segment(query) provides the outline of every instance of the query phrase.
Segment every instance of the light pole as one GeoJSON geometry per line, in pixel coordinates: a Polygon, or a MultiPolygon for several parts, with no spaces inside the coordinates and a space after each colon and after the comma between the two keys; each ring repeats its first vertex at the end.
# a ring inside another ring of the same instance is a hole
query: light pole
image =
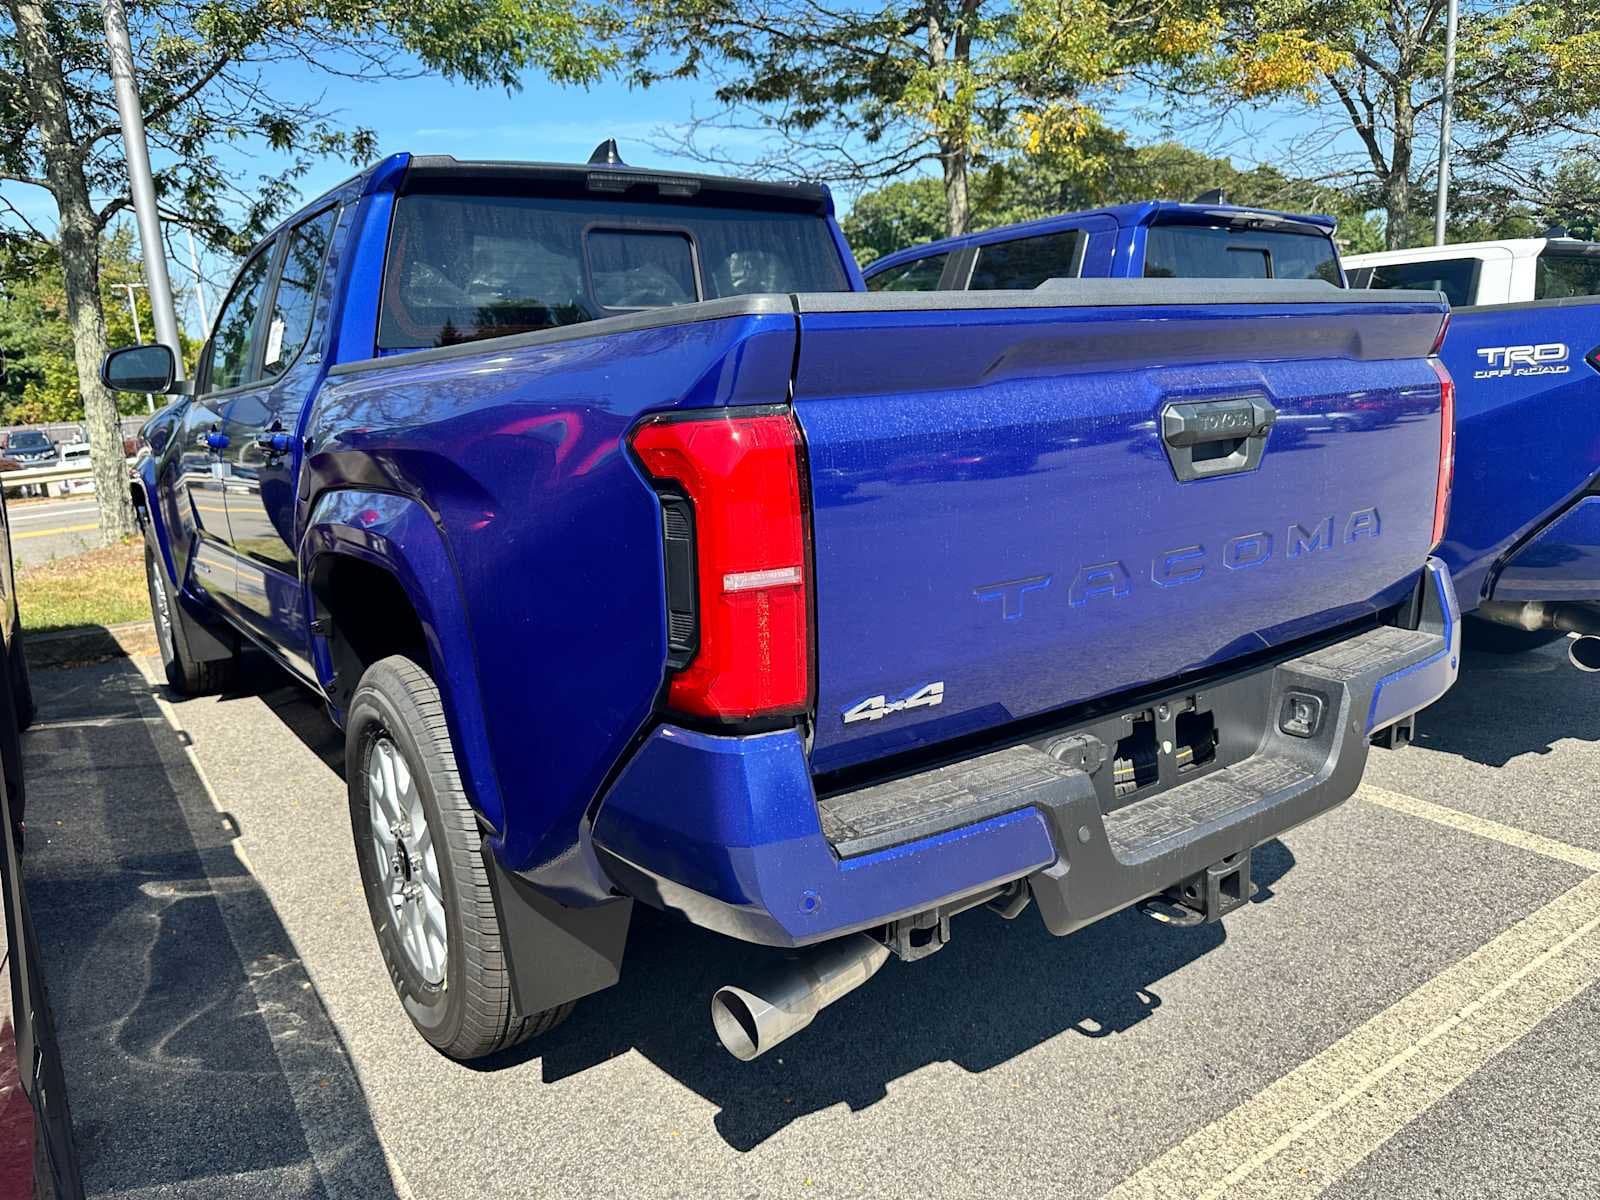
{"type": "Polygon", "coordinates": [[[169,346],[175,359],[178,379],[183,377],[182,354],[169,276],[167,270],[141,108],[134,78],[131,48],[123,0],[101,0],[112,75],[130,182],[130,192],[140,237],[146,287],[150,297],[157,340],[169,346]]]}
{"type": "Polygon", "coordinates": [[[201,323],[200,337],[203,342],[209,332],[209,320],[205,298],[204,283],[201,273],[200,262],[192,229],[186,229],[188,247],[191,269],[195,279],[195,295],[201,323]]]}
{"type": "Polygon", "coordinates": [[[1435,223],[1435,246],[1445,244],[1450,174],[1451,127],[1454,87],[1455,60],[1458,14],[1458,0],[1448,0],[1444,78],[1441,102],[1440,141],[1435,223]]]}
{"type": "MultiPolygon", "coordinates": [[[[131,282],[126,282],[114,286],[126,289],[129,309],[135,335],[135,343],[142,343],[142,332],[136,304],[136,289],[148,285],[131,282]]],[[[146,393],[148,410],[154,413],[155,409],[153,394],[146,393]]]]}

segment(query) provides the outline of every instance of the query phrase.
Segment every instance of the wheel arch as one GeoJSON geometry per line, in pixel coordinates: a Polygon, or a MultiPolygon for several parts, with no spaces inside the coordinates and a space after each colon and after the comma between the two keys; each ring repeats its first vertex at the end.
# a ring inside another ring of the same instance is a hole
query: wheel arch
{"type": "Polygon", "coordinates": [[[480,817],[497,833],[504,829],[504,805],[481,721],[471,716],[481,696],[476,657],[452,559],[439,529],[419,501],[395,493],[336,488],[315,498],[300,553],[311,632],[311,656],[320,684],[340,724],[362,669],[388,654],[401,653],[417,659],[437,685],[468,796],[480,817]]]}

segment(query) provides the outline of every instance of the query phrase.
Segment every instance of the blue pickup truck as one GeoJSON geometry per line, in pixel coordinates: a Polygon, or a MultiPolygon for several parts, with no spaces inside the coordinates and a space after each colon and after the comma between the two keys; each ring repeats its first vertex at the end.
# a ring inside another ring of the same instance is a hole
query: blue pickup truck
{"type": "MultiPolygon", "coordinates": [[[[167,679],[179,693],[224,687],[248,641],[319,693],[344,733],[352,830],[377,941],[404,1009],[427,1040],[452,1057],[479,1057],[555,1025],[578,998],[616,982],[634,901],[785,955],[752,951],[753,972],[710,998],[715,1032],[742,1059],[764,1053],[893,956],[916,960],[948,942],[955,914],[983,904],[1013,918],[1032,903],[1057,935],[1134,904],[1175,927],[1211,922],[1249,901],[1251,849],[1352,794],[1373,737],[1440,695],[1456,676],[1459,621],[1448,573],[1435,557],[1448,487],[1450,382],[1432,355],[1446,312],[1438,294],[1114,280],[964,295],[867,292],[822,189],[632,169],[604,154],[573,167],[392,156],[307,206],[246,258],[201,353],[193,384],[149,424],[130,486],[146,540],[151,599],[167,679]],[[1357,395],[1386,417],[1361,438],[1285,440],[1273,432],[1341,408],[1357,395]]],[[[122,390],[173,391],[171,354],[147,345],[110,353],[102,377],[122,390]]]]}
{"type": "Polygon", "coordinates": [[[1463,605],[1476,618],[1466,624],[1475,646],[1514,653],[1576,632],[1568,648],[1570,661],[1585,671],[1600,671],[1600,385],[1600,245],[1564,236],[1551,236],[1435,246],[1350,257],[1346,264],[1351,286],[1374,289],[1426,287],[1443,291],[1452,304],[1452,320],[1440,354],[1460,385],[1456,497],[1440,556],[1450,563],[1463,605]]]}
{"type": "MultiPolygon", "coordinates": [[[[1386,251],[1339,260],[1332,219],[1209,204],[1162,201],[1068,214],[912,247],[875,261],[864,272],[869,290],[1032,288],[1054,278],[1317,278],[1362,289],[1424,288],[1445,294],[1453,314],[1438,354],[1459,387],[1454,494],[1439,557],[1449,565],[1467,620],[1467,640],[1477,648],[1504,653],[1533,648],[1573,632],[1568,658],[1585,671],[1600,671],[1600,421],[1600,245],[1558,236],[1386,251]]],[[[1370,429],[1397,417],[1394,407],[1355,393],[1339,406],[1292,425],[1280,420],[1276,437],[1329,436],[1370,429]]]]}

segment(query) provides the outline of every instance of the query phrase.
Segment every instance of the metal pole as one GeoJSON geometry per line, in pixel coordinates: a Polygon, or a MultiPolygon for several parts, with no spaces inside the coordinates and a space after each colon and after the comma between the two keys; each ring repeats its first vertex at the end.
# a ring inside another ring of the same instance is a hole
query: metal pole
{"type": "Polygon", "coordinates": [[[1450,173],[1451,130],[1453,103],[1458,10],[1458,0],[1448,0],[1445,61],[1440,128],[1439,159],[1435,222],[1435,245],[1445,245],[1450,173]]]}
{"type": "Polygon", "coordinates": [[[177,376],[182,379],[182,352],[151,173],[143,119],[134,77],[131,47],[123,0],[103,0],[102,5],[112,74],[133,204],[141,243],[144,275],[151,300],[156,339],[170,347],[177,362],[177,376]]]}
{"type": "Polygon", "coordinates": [[[186,229],[189,255],[192,272],[195,278],[195,294],[201,322],[200,336],[203,341],[208,334],[210,325],[205,297],[204,285],[195,240],[191,229],[186,229]]]}

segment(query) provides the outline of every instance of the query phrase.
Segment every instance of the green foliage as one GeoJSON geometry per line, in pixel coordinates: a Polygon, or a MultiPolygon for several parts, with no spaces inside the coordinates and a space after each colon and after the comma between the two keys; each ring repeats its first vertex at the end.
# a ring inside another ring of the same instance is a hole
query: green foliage
{"type": "MultiPolygon", "coordinates": [[[[77,377],[71,337],[65,318],[65,295],[53,245],[35,243],[0,245],[0,425],[83,421],[85,412],[77,377]]],[[[104,240],[101,249],[101,298],[106,314],[109,343],[114,346],[132,344],[137,340],[123,282],[140,283],[134,292],[143,340],[152,339],[153,319],[142,285],[142,266],[130,232],[123,228],[104,240]]],[[[117,400],[123,413],[143,412],[147,404],[142,396],[119,392],[117,400]]],[[[185,360],[192,362],[195,346],[184,336],[185,360]]]]}
{"type": "MultiPolygon", "coordinates": [[[[590,83],[617,60],[595,37],[615,27],[601,8],[539,0],[202,0],[183,4],[128,3],[127,17],[162,207],[216,246],[238,253],[296,202],[291,183],[328,155],[365,163],[378,152],[372,131],[346,127],[316,104],[314,83],[300,96],[261,83],[260,67],[274,63],[300,64],[308,76],[337,70],[376,80],[405,76],[416,69],[403,58],[412,53],[428,68],[476,84],[515,89],[528,69],[563,82],[590,83]],[[277,173],[241,176],[222,152],[251,148],[269,150],[288,163],[277,173]]],[[[113,198],[98,213],[102,227],[128,204],[100,4],[42,3],[68,89],[68,102],[90,193],[113,198]]],[[[27,75],[10,7],[0,7],[0,176],[45,182],[44,151],[23,91],[27,75]]]]}
{"type": "MultiPolygon", "coordinates": [[[[1324,118],[1325,137],[1310,140],[1297,157],[1311,169],[1338,170],[1386,211],[1385,239],[1392,247],[1423,241],[1432,230],[1431,212],[1417,202],[1419,192],[1432,193],[1442,95],[1447,0],[1251,0],[1225,8],[1220,40],[1226,53],[1179,70],[1170,77],[1179,105],[1190,106],[1197,92],[1220,101],[1266,102],[1299,95],[1324,118]],[[1354,162],[1343,155],[1333,133],[1354,134],[1361,149],[1354,162]]],[[[1600,0],[1505,0],[1463,0],[1459,23],[1453,137],[1456,178],[1468,196],[1498,191],[1507,202],[1539,205],[1544,164],[1570,150],[1592,130],[1600,99],[1600,0]]]]}
{"type": "Polygon", "coordinates": [[[728,132],[759,132],[767,142],[760,166],[772,173],[822,178],[872,188],[938,164],[945,203],[945,232],[960,232],[967,222],[968,174],[1021,149],[1093,166],[1097,147],[1109,136],[1090,99],[1155,65],[1170,70],[1206,57],[1216,44],[1213,0],[908,0],[863,6],[844,0],[769,0],[758,6],[738,0],[635,0],[629,8],[629,74],[641,85],[676,76],[712,80],[722,110],[702,120],[684,148],[711,162],[748,164],[706,140],[728,132]]]}

